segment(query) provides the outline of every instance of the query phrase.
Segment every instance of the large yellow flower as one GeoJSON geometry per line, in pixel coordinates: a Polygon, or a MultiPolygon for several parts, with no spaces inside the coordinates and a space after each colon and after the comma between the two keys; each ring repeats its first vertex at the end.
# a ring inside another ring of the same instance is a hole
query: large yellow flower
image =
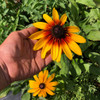
{"type": "Polygon", "coordinates": [[[50,82],[54,79],[55,75],[56,74],[52,74],[52,75],[48,77],[48,70],[46,70],[45,69],[44,74],[42,70],[39,74],[39,79],[35,74],[34,77],[35,81],[33,80],[29,80],[29,85],[31,89],[27,91],[30,93],[33,93],[33,96],[39,95],[37,96],[42,97],[40,96],[46,97],[48,92],[49,95],[54,95],[55,93],[51,91],[53,91],[57,88],[53,87],[55,86],[59,83],[55,81],[56,82],[50,82]]]}
{"type": "Polygon", "coordinates": [[[36,28],[42,29],[42,30],[35,33],[30,36],[29,38],[34,39],[39,39],[39,40],[35,45],[33,49],[34,50],[38,50],[42,48],[43,48],[41,52],[41,58],[45,58],[47,52],[51,51],[51,55],[52,59],[57,61],[58,62],[60,61],[62,52],[63,51],[67,57],[71,60],[72,60],[72,55],[71,50],[78,55],[82,55],[82,52],[80,48],[77,43],[85,43],[86,41],[87,40],[83,37],[79,35],[75,34],[74,33],[74,32],[78,32],[80,31],[78,27],[76,26],[68,26],[64,28],[63,26],[65,23],[67,19],[67,18],[66,14],[63,14],[59,20],[59,16],[57,11],[54,7],[52,13],[53,19],[49,16],[47,14],[43,14],[43,16],[44,20],[48,23],[43,22],[39,22],[33,23],[33,26],[38,27],[36,28]]]}

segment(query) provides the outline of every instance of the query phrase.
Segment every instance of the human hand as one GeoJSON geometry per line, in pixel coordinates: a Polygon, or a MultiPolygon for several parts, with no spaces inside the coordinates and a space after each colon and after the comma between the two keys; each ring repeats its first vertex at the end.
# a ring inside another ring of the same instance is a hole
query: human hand
{"type": "Polygon", "coordinates": [[[32,40],[28,38],[31,34],[37,31],[38,30],[34,27],[32,27],[19,31],[12,32],[7,38],[0,46],[0,58],[4,63],[6,66],[7,74],[8,72],[11,81],[10,83],[14,81],[21,80],[28,78],[34,74],[38,73],[41,70],[48,64],[52,61],[50,55],[46,58],[45,59],[41,59],[41,50],[37,51],[33,51],[33,47],[36,42],[36,40],[32,40]]]}

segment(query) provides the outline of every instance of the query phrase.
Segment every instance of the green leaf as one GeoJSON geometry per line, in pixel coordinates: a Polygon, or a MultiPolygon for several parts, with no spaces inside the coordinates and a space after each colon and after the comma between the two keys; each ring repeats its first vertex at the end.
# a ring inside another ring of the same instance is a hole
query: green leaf
{"type": "Polygon", "coordinates": [[[90,68],[90,73],[93,75],[100,75],[100,68],[94,65],[91,65],[90,68]]]}
{"type": "Polygon", "coordinates": [[[92,62],[98,64],[96,65],[100,66],[100,54],[95,52],[91,52],[90,54],[89,52],[89,57],[92,62]]]}
{"type": "Polygon", "coordinates": [[[76,63],[74,59],[72,60],[72,64],[75,70],[77,75],[80,75],[81,74],[81,70],[77,63],[76,63]]]}
{"type": "Polygon", "coordinates": [[[69,60],[64,53],[63,55],[62,53],[61,59],[61,63],[60,68],[61,66],[60,74],[66,75],[67,73],[68,75],[70,64],[69,60]]]}
{"type": "Polygon", "coordinates": [[[87,36],[88,39],[91,40],[96,41],[100,41],[100,31],[91,31],[87,36]]]}
{"type": "Polygon", "coordinates": [[[79,87],[75,86],[74,80],[70,80],[69,78],[68,83],[66,86],[66,90],[70,91],[74,91],[78,89],[77,88],[79,87]]]}
{"type": "MultiPolygon", "coordinates": [[[[86,34],[87,34],[91,31],[95,29],[95,28],[90,25],[83,24],[81,27],[85,33],[86,34]]],[[[93,25],[94,25],[94,24],[93,23],[93,25]]]]}
{"type": "Polygon", "coordinates": [[[28,1],[29,0],[22,0],[23,4],[26,5],[28,1]]]}
{"type": "Polygon", "coordinates": [[[60,4],[60,8],[61,7],[65,9],[66,8],[64,4],[65,3],[60,2],[59,6],[60,4]]]}
{"type": "Polygon", "coordinates": [[[82,98],[84,98],[84,94],[82,92],[82,87],[79,86],[78,89],[77,93],[76,91],[76,96],[77,100],[83,100],[81,99],[85,100],[82,98]]]}
{"type": "Polygon", "coordinates": [[[100,0],[94,0],[95,2],[100,4],[100,0]]]}
{"type": "Polygon", "coordinates": [[[82,65],[84,66],[86,72],[90,72],[90,66],[93,64],[91,63],[87,63],[82,65]]]}
{"type": "Polygon", "coordinates": [[[29,22],[28,18],[24,15],[20,15],[21,18],[27,22],[29,22]]]}
{"type": "Polygon", "coordinates": [[[97,80],[100,84],[100,74],[97,78],[97,80]]]}
{"type": "Polygon", "coordinates": [[[21,96],[21,100],[30,100],[30,94],[27,92],[21,96]]]}
{"type": "Polygon", "coordinates": [[[89,85],[89,89],[88,89],[90,93],[95,93],[97,90],[95,85],[89,85]]]}
{"type": "Polygon", "coordinates": [[[1,6],[2,6],[3,9],[6,8],[6,2],[4,1],[1,6]]]}
{"type": "Polygon", "coordinates": [[[12,91],[14,95],[15,95],[21,91],[21,86],[19,85],[20,86],[16,86],[12,88],[12,91]]]}
{"type": "Polygon", "coordinates": [[[93,0],[77,0],[75,1],[81,4],[87,5],[89,7],[95,7],[96,5],[93,0]]]}
{"type": "Polygon", "coordinates": [[[71,0],[71,5],[69,5],[70,7],[71,15],[74,21],[77,22],[79,21],[79,8],[77,4],[74,0],[71,0]]]}
{"type": "Polygon", "coordinates": [[[8,12],[10,10],[6,9],[3,14],[4,17],[8,12]]]}
{"type": "Polygon", "coordinates": [[[28,0],[28,2],[26,2],[30,5],[33,1],[32,0],[28,0]]]}
{"type": "Polygon", "coordinates": [[[53,99],[54,100],[60,100],[60,98],[61,100],[60,95],[55,95],[53,99]]]}
{"type": "Polygon", "coordinates": [[[66,100],[67,99],[66,94],[62,94],[61,96],[61,100],[66,100]]]}
{"type": "Polygon", "coordinates": [[[43,97],[39,97],[39,100],[47,100],[47,99],[43,97]]]}
{"type": "Polygon", "coordinates": [[[0,92],[0,98],[3,98],[4,97],[10,92],[11,88],[12,87],[8,87],[6,88],[0,92]]]}
{"type": "Polygon", "coordinates": [[[100,0],[94,0],[94,1],[96,4],[99,9],[100,7],[100,0]]]}
{"type": "Polygon", "coordinates": [[[97,23],[94,21],[99,19],[100,21],[100,10],[97,8],[93,9],[92,8],[88,14],[87,12],[87,17],[90,17],[88,18],[90,23],[97,23]]]}
{"type": "Polygon", "coordinates": [[[99,30],[100,28],[100,20],[97,20],[97,22],[93,24],[92,25],[93,28],[94,26],[95,30],[99,30]]]}

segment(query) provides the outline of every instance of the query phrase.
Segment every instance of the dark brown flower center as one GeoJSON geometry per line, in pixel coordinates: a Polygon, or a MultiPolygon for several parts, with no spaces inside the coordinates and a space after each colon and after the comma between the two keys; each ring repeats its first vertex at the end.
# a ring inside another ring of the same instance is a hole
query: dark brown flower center
{"type": "Polygon", "coordinates": [[[42,89],[46,88],[45,87],[45,85],[46,84],[42,83],[38,86],[42,89]]]}
{"type": "Polygon", "coordinates": [[[61,38],[65,37],[65,31],[63,27],[59,25],[57,25],[53,27],[52,30],[52,35],[56,38],[61,38]]]}

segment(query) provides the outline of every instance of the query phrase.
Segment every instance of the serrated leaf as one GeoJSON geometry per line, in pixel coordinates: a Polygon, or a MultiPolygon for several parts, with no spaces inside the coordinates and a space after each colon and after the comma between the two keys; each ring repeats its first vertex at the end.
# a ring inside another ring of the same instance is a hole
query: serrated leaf
{"type": "Polygon", "coordinates": [[[100,18],[100,10],[97,8],[93,9],[90,9],[90,12],[85,15],[88,17],[90,18],[88,18],[90,23],[94,23],[95,22],[96,24],[95,20],[99,20],[100,18]]]}
{"type": "Polygon", "coordinates": [[[96,41],[100,41],[100,31],[91,31],[87,36],[88,39],[91,40],[96,41]]]}
{"type": "Polygon", "coordinates": [[[93,18],[97,19],[99,18],[100,20],[100,10],[97,8],[93,9],[91,9],[89,15],[91,17],[95,17],[93,18]]]}

